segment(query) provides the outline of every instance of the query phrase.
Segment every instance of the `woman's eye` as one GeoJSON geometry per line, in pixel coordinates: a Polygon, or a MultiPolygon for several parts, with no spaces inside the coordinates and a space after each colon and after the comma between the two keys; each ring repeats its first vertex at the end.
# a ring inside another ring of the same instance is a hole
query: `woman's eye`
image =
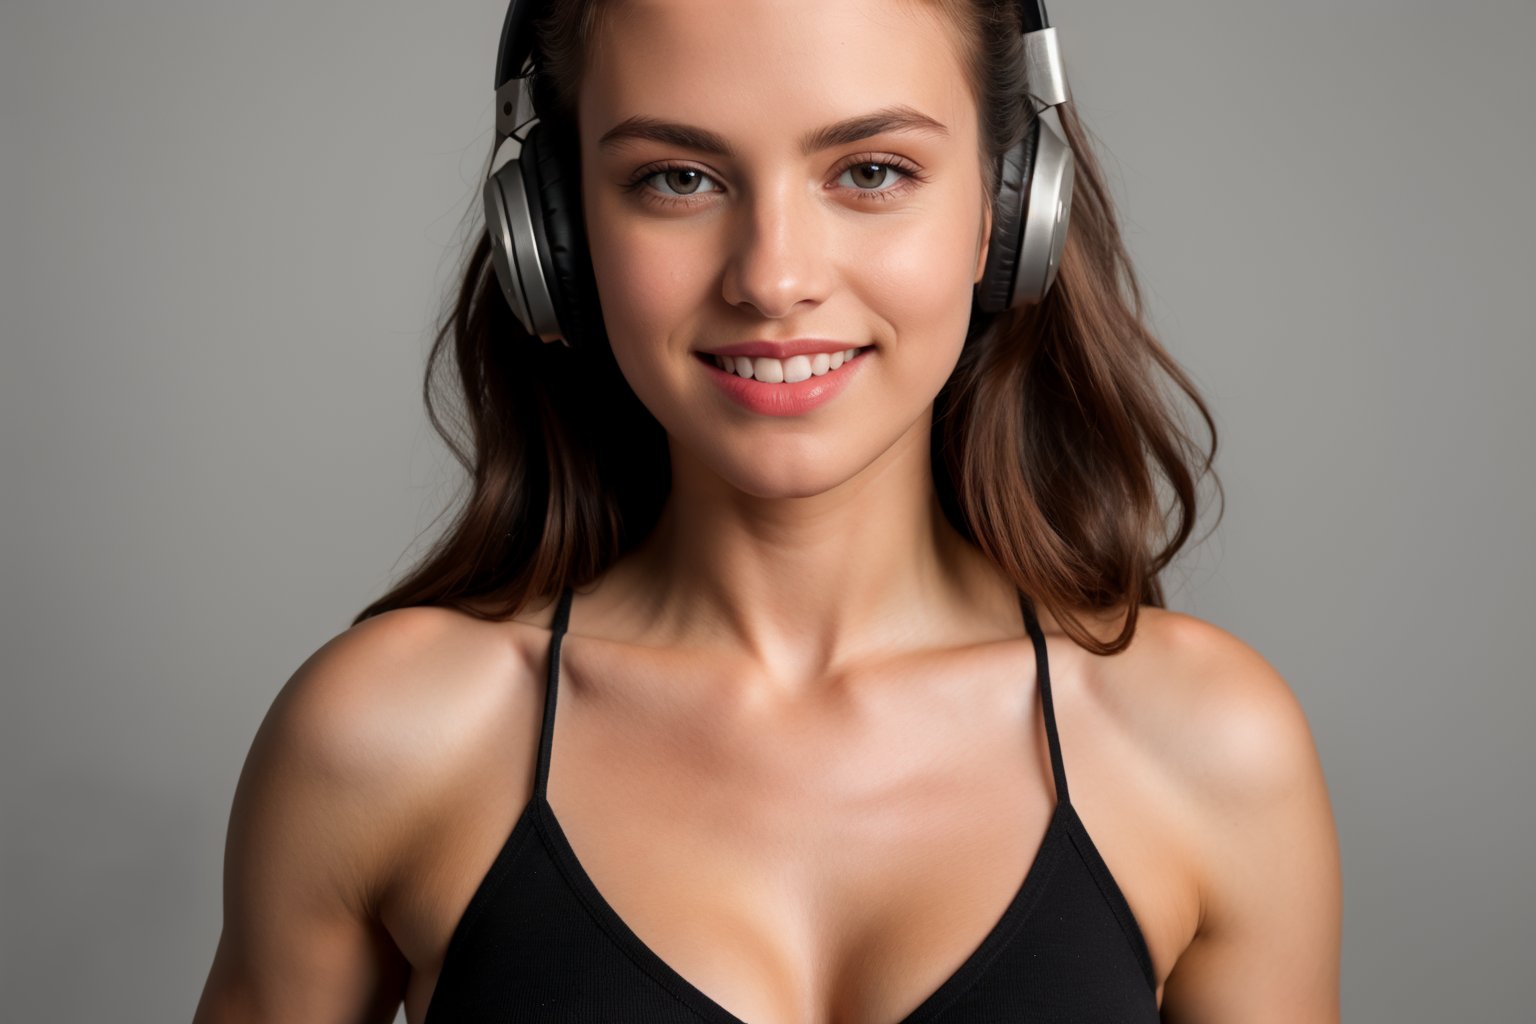
{"type": "MultiPolygon", "coordinates": [[[[642,172],[631,180],[628,190],[650,192],[650,201],[670,205],[692,205],[692,197],[723,191],[710,175],[696,168],[680,166],[665,166],[642,172]]],[[[903,195],[921,179],[920,174],[893,161],[861,160],[845,167],[837,177],[839,186],[861,198],[884,200],[903,195]]]]}
{"type": "Polygon", "coordinates": [[[850,166],[843,173],[851,179],[851,186],[861,191],[891,191],[877,187],[887,182],[899,181],[898,176],[902,176],[906,173],[891,164],[873,161],[864,161],[850,166]]]}
{"type": "Polygon", "coordinates": [[[671,194],[681,196],[699,194],[701,181],[710,180],[703,172],[693,168],[668,168],[650,173],[641,179],[641,183],[655,179],[661,179],[669,189],[674,190],[670,193],[663,192],[663,195],[671,194]]]}

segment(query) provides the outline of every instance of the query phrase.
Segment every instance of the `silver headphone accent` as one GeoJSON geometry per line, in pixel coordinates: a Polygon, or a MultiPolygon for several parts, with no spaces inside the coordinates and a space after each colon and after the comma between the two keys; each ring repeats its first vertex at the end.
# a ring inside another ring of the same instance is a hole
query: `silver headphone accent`
{"type": "Polygon", "coordinates": [[[527,131],[537,122],[526,77],[513,77],[496,90],[496,135],[499,141],[482,193],[496,276],[510,308],[527,331],[547,342],[558,340],[570,348],[571,342],[562,335],[557,318],[554,300],[547,285],[547,269],[540,259],[521,163],[522,147],[527,131]]]}
{"type": "MultiPolygon", "coordinates": [[[[1015,289],[1009,307],[1039,303],[1054,284],[1067,235],[1075,175],[1075,157],[1070,147],[1049,121],[1040,119],[1037,149],[1015,278],[1015,289]]],[[[1037,106],[1036,118],[1046,110],[1070,100],[1071,96],[1055,27],[1048,27],[1023,35],[1028,93],[1037,106]]]]}
{"type": "Polygon", "coordinates": [[[1071,149],[1049,123],[1041,120],[1037,148],[1015,275],[1014,291],[1008,307],[1016,307],[1040,302],[1054,284],[1067,235],[1075,172],[1075,161],[1071,149]]]}

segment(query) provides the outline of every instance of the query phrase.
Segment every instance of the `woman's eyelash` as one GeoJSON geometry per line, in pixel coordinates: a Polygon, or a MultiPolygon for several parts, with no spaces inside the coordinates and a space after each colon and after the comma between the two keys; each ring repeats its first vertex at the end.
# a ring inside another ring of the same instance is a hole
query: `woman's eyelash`
{"type": "MultiPolygon", "coordinates": [[[[905,180],[890,188],[872,189],[853,188],[849,190],[877,201],[885,201],[906,193],[926,179],[914,165],[895,157],[882,155],[878,156],[864,156],[848,161],[839,167],[835,175],[839,178],[849,170],[867,166],[875,166],[893,170],[900,174],[905,180]]],[[[713,181],[713,176],[698,168],[686,164],[662,163],[647,166],[636,173],[626,185],[626,191],[634,193],[646,190],[647,182],[659,175],[676,171],[694,172],[713,181]]],[[[667,205],[694,205],[697,201],[689,195],[672,195],[653,190],[647,200],[667,205]]],[[[712,194],[716,191],[694,194],[702,196],[712,194]]]]}
{"type": "MultiPolygon", "coordinates": [[[[696,173],[706,178],[711,176],[697,168],[679,164],[662,164],[649,166],[637,172],[626,186],[628,191],[635,192],[643,190],[651,179],[664,174],[677,171],[687,171],[696,173]]],[[[658,193],[657,199],[668,202],[686,201],[687,197],[658,193]]]]}
{"type": "Polygon", "coordinates": [[[879,199],[888,199],[905,193],[925,180],[916,166],[898,158],[882,156],[867,156],[852,160],[842,165],[837,172],[838,179],[849,170],[869,166],[881,167],[896,171],[903,179],[893,187],[871,190],[854,187],[853,191],[861,195],[866,195],[879,199]]]}

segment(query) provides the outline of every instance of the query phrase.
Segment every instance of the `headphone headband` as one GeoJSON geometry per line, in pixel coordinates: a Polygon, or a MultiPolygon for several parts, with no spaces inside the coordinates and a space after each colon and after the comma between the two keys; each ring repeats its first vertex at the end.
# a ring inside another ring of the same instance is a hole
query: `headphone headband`
{"type": "Polygon", "coordinates": [[[510,79],[518,76],[532,49],[533,33],[524,28],[535,16],[534,8],[543,6],[539,0],[511,0],[504,19],[498,51],[495,87],[498,91],[510,79]]]}

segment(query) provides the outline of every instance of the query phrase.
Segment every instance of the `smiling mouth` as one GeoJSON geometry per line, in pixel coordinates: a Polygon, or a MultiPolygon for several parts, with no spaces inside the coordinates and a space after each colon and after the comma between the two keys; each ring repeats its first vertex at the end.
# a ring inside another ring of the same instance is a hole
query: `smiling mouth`
{"type": "Polygon", "coordinates": [[[723,356],[705,353],[695,353],[702,361],[732,375],[767,383],[795,383],[834,372],[873,346],[865,346],[829,353],[795,356],[782,360],[769,357],[723,356]]]}

